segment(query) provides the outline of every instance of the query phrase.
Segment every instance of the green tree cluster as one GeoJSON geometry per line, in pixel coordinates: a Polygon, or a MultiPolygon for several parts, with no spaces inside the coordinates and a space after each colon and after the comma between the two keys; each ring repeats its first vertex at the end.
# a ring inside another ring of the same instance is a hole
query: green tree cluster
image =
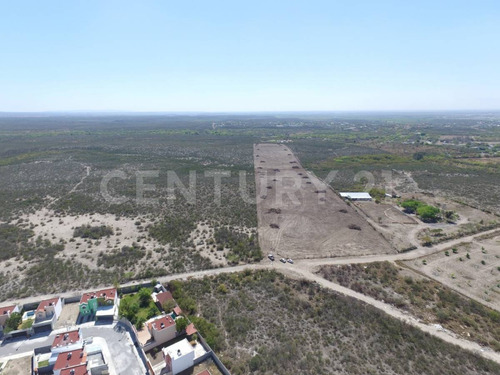
{"type": "Polygon", "coordinates": [[[4,329],[5,334],[6,333],[17,330],[20,325],[22,321],[22,316],[19,312],[15,312],[10,315],[10,316],[6,321],[4,329]]]}
{"type": "MultiPolygon", "coordinates": [[[[417,214],[423,222],[436,222],[441,220],[442,218],[440,209],[431,205],[428,205],[418,200],[410,199],[402,202],[401,205],[406,213],[413,214],[417,214]]],[[[449,218],[453,218],[453,214],[449,213],[448,216],[449,218]]]]}

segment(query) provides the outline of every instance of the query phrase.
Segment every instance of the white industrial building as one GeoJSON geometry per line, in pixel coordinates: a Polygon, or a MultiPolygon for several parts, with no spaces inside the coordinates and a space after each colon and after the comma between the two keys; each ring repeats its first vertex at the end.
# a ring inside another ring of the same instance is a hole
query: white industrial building
{"type": "Polygon", "coordinates": [[[371,201],[372,199],[371,195],[369,193],[365,192],[340,192],[340,196],[343,198],[355,201],[371,201]]]}

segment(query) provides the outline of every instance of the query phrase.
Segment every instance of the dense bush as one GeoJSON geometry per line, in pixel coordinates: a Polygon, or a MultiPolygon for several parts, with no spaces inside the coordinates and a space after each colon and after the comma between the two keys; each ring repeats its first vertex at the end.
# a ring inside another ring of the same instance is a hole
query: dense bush
{"type": "MultiPolygon", "coordinates": [[[[401,205],[406,213],[410,213],[411,214],[415,213],[419,216],[422,221],[427,222],[436,222],[442,219],[441,215],[441,211],[439,208],[429,205],[417,200],[411,199],[402,202],[401,205]]],[[[454,215],[450,212],[449,216],[451,217],[454,215]]]]}
{"type": "Polygon", "coordinates": [[[440,211],[441,210],[436,207],[428,205],[422,205],[417,208],[417,214],[423,222],[435,222],[439,220],[440,220],[440,211]]]}
{"type": "Polygon", "coordinates": [[[166,217],[159,223],[149,227],[149,234],[163,244],[170,244],[178,246],[187,240],[190,233],[195,227],[195,222],[191,219],[183,217],[166,217]]]}
{"type": "Polygon", "coordinates": [[[146,255],[146,252],[138,245],[134,243],[132,246],[124,246],[119,250],[114,250],[108,253],[99,253],[98,260],[97,264],[106,268],[118,267],[119,268],[127,269],[134,266],[140,260],[146,255]]]}
{"type": "Polygon", "coordinates": [[[389,262],[375,262],[368,265],[358,264],[338,267],[325,266],[321,267],[319,273],[324,277],[356,291],[397,306],[409,311],[420,319],[441,324],[445,327],[459,334],[464,334],[464,338],[469,338],[484,345],[491,345],[495,350],[500,351],[500,314],[493,310],[471,299],[466,298],[437,282],[424,278],[415,278],[408,276],[403,276],[398,268],[389,262]]]}
{"type": "Polygon", "coordinates": [[[416,213],[417,210],[417,208],[424,204],[420,201],[411,199],[409,199],[402,202],[401,205],[406,213],[412,214],[416,213]]]}
{"type": "Polygon", "coordinates": [[[6,333],[17,330],[19,327],[22,321],[22,316],[19,312],[15,312],[10,315],[10,317],[5,321],[4,333],[6,333]]]}
{"type": "Polygon", "coordinates": [[[373,187],[369,192],[370,195],[377,200],[381,200],[385,198],[386,191],[384,189],[373,187]]]}
{"type": "Polygon", "coordinates": [[[237,232],[228,228],[223,227],[215,230],[214,235],[215,241],[220,249],[229,248],[229,252],[227,258],[229,263],[236,264],[241,261],[246,262],[253,262],[260,261],[263,257],[256,235],[245,235],[247,234],[237,232]]]}
{"type": "Polygon", "coordinates": [[[94,239],[94,240],[109,236],[113,234],[113,230],[111,227],[103,225],[99,226],[92,226],[89,224],[74,228],[73,238],[74,237],[87,238],[94,239]]]}
{"type": "Polygon", "coordinates": [[[223,341],[220,332],[214,324],[208,321],[202,317],[194,316],[190,316],[190,319],[193,323],[197,329],[205,339],[208,344],[213,350],[217,351],[221,349],[223,345],[223,341]]]}
{"type": "Polygon", "coordinates": [[[0,224],[0,260],[5,260],[16,256],[18,252],[20,246],[26,246],[27,242],[34,234],[32,230],[19,228],[18,226],[6,224],[0,224]]]}
{"type": "Polygon", "coordinates": [[[197,328],[218,353],[232,374],[282,374],[299,373],[303,375],[320,375],[335,374],[364,375],[368,374],[433,375],[451,374],[472,375],[498,373],[500,369],[498,365],[440,340],[389,316],[373,307],[348,297],[320,288],[317,284],[304,280],[287,279],[282,274],[271,271],[253,271],[248,270],[240,273],[227,274],[175,283],[176,292],[194,297],[200,307],[197,316],[191,318],[197,328]],[[227,293],[220,293],[217,287],[222,284],[227,285],[227,293]]]}

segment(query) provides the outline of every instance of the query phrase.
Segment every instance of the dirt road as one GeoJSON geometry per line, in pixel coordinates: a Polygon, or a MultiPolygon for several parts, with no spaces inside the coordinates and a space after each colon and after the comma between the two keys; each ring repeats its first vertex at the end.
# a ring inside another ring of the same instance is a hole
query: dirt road
{"type": "MultiPolygon", "coordinates": [[[[441,328],[420,322],[400,309],[324,279],[315,273],[317,268],[324,265],[337,265],[386,261],[410,260],[429,255],[439,252],[463,242],[468,242],[485,235],[489,235],[499,231],[496,229],[446,242],[430,247],[418,246],[415,250],[405,253],[391,253],[390,249],[383,247],[383,251],[376,253],[361,250],[365,245],[357,241],[355,237],[361,237],[374,232],[374,236],[367,235],[369,245],[371,241],[379,241],[381,237],[365,222],[362,228],[371,228],[362,231],[363,236],[358,233],[350,239],[348,231],[347,243],[352,242],[354,246],[347,246],[348,251],[323,251],[336,242],[343,244],[341,240],[331,242],[333,228],[329,219],[314,211],[303,211],[290,215],[293,219],[287,223],[285,218],[272,218],[285,225],[267,236],[268,243],[264,242],[264,248],[273,247],[283,252],[297,245],[295,254],[300,255],[294,264],[282,263],[278,261],[272,262],[266,259],[257,264],[253,264],[191,272],[166,276],[157,279],[162,283],[167,283],[173,280],[178,280],[216,275],[225,273],[240,272],[244,270],[274,269],[290,277],[307,279],[315,282],[324,287],[350,297],[355,298],[386,312],[388,315],[412,325],[436,337],[465,349],[477,353],[500,364],[500,353],[496,353],[490,350],[483,349],[476,343],[462,339],[441,328]],[[307,245],[319,232],[319,241],[312,247],[312,251],[306,250],[307,245]],[[307,226],[309,233],[296,232],[305,222],[307,226]]],[[[269,218],[265,217],[270,208],[275,208],[276,201],[269,200],[259,207],[260,222],[267,226],[265,231],[269,231],[269,218]]],[[[315,176],[300,168],[290,168],[287,162],[281,161],[282,164],[272,165],[270,170],[279,169],[288,169],[288,173],[299,173],[311,179],[315,176]]],[[[54,295],[32,297],[19,300],[5,301],[2,305],[17,303],[23,304],[36,302],[54,295]]],[[[330,207],[345,208],[345,203],[339,202],[329,193],[321,193],[333,200],[330,207]]],[[[74,291],[60,294],[61,297],[70,297],[82,295],[86,291],[74,291]]],[[[150,280],[129,282],[121,286],[128,286],[139,285],[150,280]]],[[[280,146],[282,151],[289,159],[292,154],[285,146],[280,146]]],[[[282,212],[293,208],[286,204],[281,206],[282,212]]],[[[318,180],[310,184],[317,187],[322,183],[318,180]]],[[[348,215],[350,221],[358,219],[354,216],[348,215]]],[[[259,194],[263,194],[264,190],[258,188],[259,194]]],[[[313,200],[317,203],[317,196],[313,200]]],[[[324,188],[327,192],[331,190],[324,188]]],[[[278,216],[282,214],[273,213],[278,216]]]]}
{"type": "MultiPolygon", "coordinates": [[[[441,251],[460,242],[470,241],[477,237],[497,232],[497,229],[486,232],[469,236],[428,248],[422,247],[411,252],[399,254],[375,255],[356,257],[346,257],[297,260],[294,264],[284,264],[278,261],[271,262],[267,258],[258,264],[253,264],[176,274],[158,278],[161,283],[167,283],[173,280],[186,280],[192,278],[198,278],[226,273],[241,272],[247,269],[253,270],[272,269],[294,278],[301,278],[316,282],[323,287],[351,297],[355,298],[382,310],[391,316],[421,329],[426,332],[443,340],[479,354],[500,364],[500,354],[487,349],[483,349],[476,343],[462,339],[450,332],[438,328],[434,326],[421,323],[400,309],[329,281],[314,273],[317,268],[324,265],[337,265],[383,261],[408,260],[441,251]]],[[[15,302],[23,304],[36,302],[46,298],[54,297],[52,295],[46,295],[1,303],[7,305],[15,302]]],[[[59,295],[64,298],[80,295],[87,291],[75,291],[67,293],[63,293],[59,295]]],[[[122,286],[139,285],[150,280],[144,280],[123,284],[122,286]]]]}

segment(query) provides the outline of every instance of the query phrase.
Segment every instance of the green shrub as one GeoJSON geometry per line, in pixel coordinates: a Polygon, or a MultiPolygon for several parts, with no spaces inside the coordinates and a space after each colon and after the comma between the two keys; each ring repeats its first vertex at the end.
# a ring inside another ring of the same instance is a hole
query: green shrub
{"type": "Polygon", "coordinates": [[[112,228],[108,226],[103,225],[99,226],[92,226],[89,224],[74,228],[73,237],[88,238],[96,240],[104,237],[108,237],[114,233],[112,228]]]}
{"type": "Polygon", "coordinates": [[[223,345],[223,340],[217,327],[213,324],[201,317],[192,316],[190,319],[194,324],[197,329],[205,339],[209,346],[215,351],[217,351],[221,349],[223,345]]]}
{"type": "Polygon", "coordinates": [[[184,331],[189,324],[189,320],[184,317],[179,317],[175,320],[176,326],[176,328],[177,332],[181,332],[184,331]]]}
{"type": "Polygon", "coordinates": [[[13,312],[6,321],[5,324],[4,329],[4,333],[6,333],[17,330],[19,327],[22,321],[22,315],[17,312],[13,312]]]}
{"type": "Polygon", "coordinates": [[[379,200],[379,201],[385,198],[386,191],[383,189],[378,188],[374,187],[369,192],[370,195],[377,200],[379,200]]]}
{"type": "Polygon", "coordinates": [[[438,208],[428,205],[422,205],[417,208],[417,214],[423,222],[435,222],[439,220],[440,218],[439,213],[440,215],[440,211],[438,208]]]}
{"type": "Polygon", "coordinates": [[[215,229],[214,236],[215,241],[219,248],[229,248],[229,252],[227,257],[229,264],[236,264],[241,261],[248,262],[260,261],[263,257],[256,235],[247,236],[246,234],[234,231],[225,227],[215,229]]]}
{"type": "Polygon", "coordinates": [[[423,203],[417,200],[406,200],[402,202],[401,205],[406,213],[416,213],[417,210],[423,203]]]}

